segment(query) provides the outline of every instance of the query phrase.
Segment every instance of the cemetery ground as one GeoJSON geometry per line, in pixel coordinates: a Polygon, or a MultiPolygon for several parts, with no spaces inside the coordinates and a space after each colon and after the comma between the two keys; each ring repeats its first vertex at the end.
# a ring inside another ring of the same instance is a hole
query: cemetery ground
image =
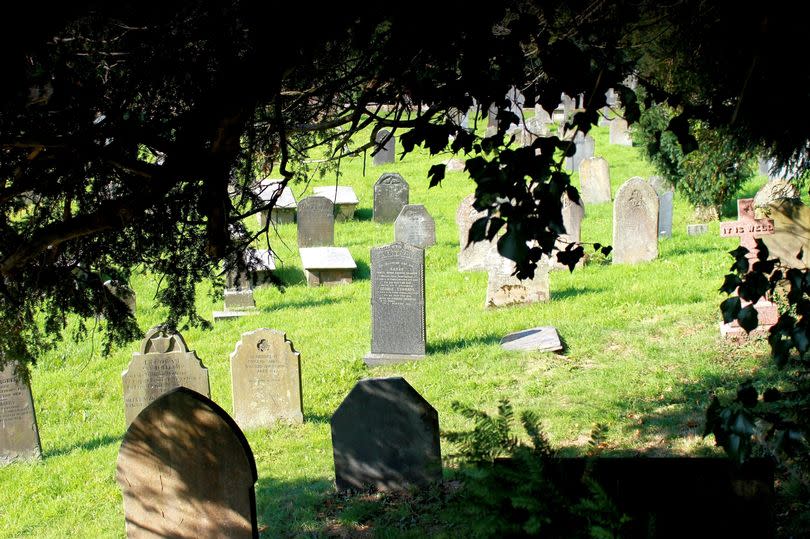
{"type": "MultiPolygon", "coordinates": [[[[738,240],[719,237],[718,222],[710,223],[708,235],[686,236],[693,209],[676,194],[672,239],[661,239],[658,259],[635,265],[612,265],[599,254],[577,271],[552,271],[550,302],[485,310],[486,272],[457,272],[458,235],[455,224],[457,204],[475,188],[465,173],[449,172],[442,185],[428,190],[426,174],[431,164],[450,158],[418,151],[402,161],[377,167],[358,159],[342,165],[341,185],[352,185],[361,200],[354,221],[336,223],[335,245],[348,247],[358,266],[351,285],[307,288],[298,256],[294,224],[282,225],[271,239],[285,291],[266,286],[255,291],[258,314],[216,323],[212,330],[180,329],[186,341],[210,371],[211,398],[229,412],[233,411],[228,357],[243,333],[262,327],[282,330],[301,354],[304,424],[246,431],[258,468],[256,495],[261,536],[392,536],[459,535],[459,528],[450,529],[452,507],[440,503],[448,489],[421,496],[336,496],[329,419],[358,379],[371,376],[402,376],[438,410],[441,431],[460,431],[472,426],[452,405],[453,401],[493,413],[500,399],[509,399],[516,411],[536,410],[553,445],[569,456],[584,453],[594,424],[606,424],[605,452],[610,455],[658,455],[723,456],[711,437],[703,438],[704,414],[712,391],[730,392],[754,373],[774,376],[764,340],[737,346],[721,341],[718,328],[721,285],[738,240]],[[370,348],[370,248],[393,242],[394,226],[371,221],[372,184],[384,172],[398,172],[410,183],[410,203],[424,204],[435,220],[437,243],[426,252],[427,355],[423,360],[369,368],[361,361],[370,348]],[[567,347],[561,354],[502,351],[498,341],[509,332],[544,325],[556,326],[567,347]]],[[[32,371],[32,386],[43,451],[41,462],[15,463],[0,470],[0,537],[121,537],[124,533],[122,498],[115,480],[116,457],[125,428],[121,375],[140,343],[117,349],[108,357],[100,356],[100,336],[92,331],[77,343],[67,340],[45,355],[32,371]]],[[[596,154],[608,159],[613,193],[627,178],[654,174],[636,148],[608,145],[608,127],[595,128],[596,154]]],[[[132,284],[137,294],[137,318],[144,331],[164,318],[152,299],[158,284],[150,275],[135,274],[132,284]]],[[[612,203],[588,206],[582,228],[583,241],[611,244],[612,203]]],[[[221,308],[221,299],[212,299],[210,287],[203,286],[196,301],[203,317],[221,308]]],[[[334,176],[292,186],[299,201],[316,186],[334,184],[334,176]]],[[[752,196],[765,179],[760,177],[745,186],[740,196],[752,196]]],[[[442,456],[450,456],[455,448],[442,440],[442,456]]],[[[445,462],[445,479],[453,479],[453,462],[445,462]]]]}

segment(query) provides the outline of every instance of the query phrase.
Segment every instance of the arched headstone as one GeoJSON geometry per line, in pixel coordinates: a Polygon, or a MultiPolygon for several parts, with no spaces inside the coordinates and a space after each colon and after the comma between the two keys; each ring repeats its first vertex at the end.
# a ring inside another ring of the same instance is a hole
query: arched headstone
{"type": "Polygon", "coordinates": [[[311,247],[330,246],[334,245],[334,225],[335,219],[333,202],[324,196],[310,196],[299,201],[297,209],[297,221],[298,247],[311,247]]]}
{"type": "Polygon", "coordinates": [[[623,184],[617,191],[614,203],[613,222],[613,263],[621,263],[630,264],[652,260],[658,257],[658,219],[659,205],[658,196],[653,187],[641,177],[633,177],[623,184]]]}
{"type": "Polygon", "coordinates": [[[580,194],[583,201],[587,204],[599,204],[611,201],[611,187],[608,161],[601,157],[592,157],[582,161],[579,168],[580,188],[580,194]]]}
{"type": "Polygon", "coordinates": [[[387,223],[394,222],[404,206],[409,203],[409,186],[402,176],[396,173],[385,173],[378,178],[374,185],[373,216],[373,220],[378,223],[387,223]]]}
{"type": "Polygon", "coordinates": [[[386,130],[382,129],[376,134],[375,142],[379,145],[375,148],[375,152],[373,155],[373,164],[376,165],[389,164],[394,162],[395,158],[395,150],[396,146],[394,137],[386,130]]]}

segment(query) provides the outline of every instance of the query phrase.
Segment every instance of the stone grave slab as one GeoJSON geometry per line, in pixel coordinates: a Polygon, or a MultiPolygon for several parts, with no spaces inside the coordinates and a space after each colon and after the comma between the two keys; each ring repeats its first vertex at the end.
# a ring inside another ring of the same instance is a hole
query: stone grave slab
{"type": "Polygon", "coordinates": [[[442,472],[439,436],[438,412],[402,377],[364,379],[358,382],[330,418],[337,489],[342,491],[372,488],[381,491],[394,491],[426,486],[442,480],[442,472]]]}
{"type": "Polygon", "coordinates": [[[556,328],[549,326],[543,326],[519,331],[511,333],[502,338],[499,345],[505,350],[516,351],[550,351],[554,352],[563,350],[563,346],[556,328]]]}
{"type": "Polygon", "coordinates": [[[459,205],[456,215],[456,223],[459,234],[459,246],[460,250],[457,258],[459,271],[488,271],[488,263],[497,248],[496,242],[483,241],[472,243],[468,245],[469,231],[475,221],[487,215],[485,211],[477,211],[473,206],[475,195],[471,194],[464,198],[459,205]]]}
{"type": "Polygon", "coordinates": [[[213,314],[212,314],[214,322],[237,319],[246,316],[250,316],[258,314],[258,311],[234,311],[224,310],[222,311],[213,311],[213,314]]]}
{"type": "Polygon", "coordinates": [[[243,429],[269,427],[279,421],[294,423],[303,423],[300,356],[283,332],[275,330],[262,328],[242,334],[241,339],[230,356],[234,418],[237,424],[243,429]]]}
{"type": "Polygon", "coordinates": [[[585,204],[599,204],[611,201],[611,188],[608,162],[603,157],[592,157],[583,160],[580,164],[579,172],[580,184],[580,195],[585,204]]]}
{"type": "Polygon", "coordinates": [[[371,352],[363,359],[368,366],[379,364],[414,360],[423,358],[426,350],[425,307],[424,249],[400,242],[396,242],[392,244],[371,249],[371,275],[372,285],[371,300],[372,334],[371,352]]]}
{"type": "Polygon", "coordinates": [[[708,224],[688,224],[687,227],[687,235],[692,236],[697,236],[702,235],[708,232],[708,224]]]}
{"type": "Polygon", "coordinates": [[[394,237],[396,242],[402,242],[425,249],[436,244],[436,233],[435,221],[423,205],[414,205],[408,204],[403,207],[395,222],[394,229],[394,237]]]}
{"type": "Polygon", "coordinates": [[[210,389],[208,371],[194,352],[189,350],[182,336],[178,333],[172,333],[157,325],[149,330],[141,343],[140,352],[134,353],[128,368],[122,374],[126,423],[128,427],[142,410],[161,395],[172,389],[179,387],[185,387],[210,397],[210,389]]]}
{"type": "Polygon", "coordinates": [[[384,129],[382,129],[376,134],[375,141],[378,145],[373,154],[373,165],[380,165],[394,163],[396,146],[395,139],[391,133],[384,129]]]}
{"type": "Polygon", "coordinates": [[[223,537],[251,539],[259,538],[254,485],[258,477],[253,454],[243,434],[227,413],[207,397],[187,388],[176,388],[160,397],[144,409],[129,425],[118,453],[116,480],[122,490],[127,538],[146,538],[167,537],[187,539],[223,537]]]}
{"type": "Polygon", "coordinates": [[[19,460],[32,460],[41,458],[41,446],[33,399],[30,387],[23,375],[19,370],[19,365],[15,362],[8,362],[0,368],[0,467],[19,460]]]}
{"type": "MultiPolygon", "coordinates": [[[[289,186],[281,186],[282,179],[265,179],[260,182],[256,190],[259,197],[262,202],[267,203],[275,198],[275,203],[270,213],[270,218],[271,222],[277,225],[294,223],[295,219],[297,204],[294,194],[289,186]]],[[[259,225],[263,228],[267,223],[268,212],[264,211],[257,214],[259,225]]]]}
{"type": "Polygon", "coordinates": [[[667,191],[659,196],[658,233],[659,237],[668,238],[672,237],[674,203],[673,199],[674,193],[671,191],[667,191]]]}
{"type": "Polygon", "coordinates": [[[373,207],[373,220],[378,223],[385,223],[394,222],[404,206],[409,203],[409,185],[400,174],[392,173],[385,173],[375,182],[373,190],[374,194],[373,207]]]}
{"type": "Polygon", "coordinates": [[[642,178],[634,177],[625,182],[618,190],[614,201],[613,222],[613,264],[633,264],[652,260],[658,257],[658,217],[659,207],[658,196],[652,186],[642,178]]]}
{"type": "Polygon", "coordinates": [[[322,196],[327,198],[333,202],[336,212],[335,218],[339,221],[346,221],[354,219],[354,213],[359,203],[359,200],[352,186],[322,186],[313,188],[315,196],[322,196]]]}
{"type": "Polygon", "coordinates": [[[623,118],[617,117],[611,120],[609,132],[609,143],[613,145],[628,146],[632,146],[633,143],[627,121],[623,118]]]}
{"type": "Polygon", "coordinates": [[[330,246],[334,244],[334,205],[331,200],[322,196],[309,196],[299,202],[297,222],[298,226],[298,247],[309,247],[330,246]]]}
{"type": "Polygon", "coordinates": [[[512,275],[515,266],[513,261],[500,256],[495,264],[488,273],[488,281],[485,307],[499,307],[544,302],[550,299],[549,269],[550,263],[547,259],[538,263],[534,278],[521,280],[512,275]]]}
{"type": "Polygon", "coordinates": [[[299,250],[303,268],[308,286],[333,285],[352,283],[353,273],[357,266],[348,249],[344,247],[313,247],[309,248],[303,248],[299,250]]]}

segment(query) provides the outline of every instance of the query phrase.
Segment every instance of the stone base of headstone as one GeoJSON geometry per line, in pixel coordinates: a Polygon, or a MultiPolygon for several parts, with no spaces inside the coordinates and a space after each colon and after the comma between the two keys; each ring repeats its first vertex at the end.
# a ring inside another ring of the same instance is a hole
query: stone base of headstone
{"type": "Polygon", "coordinates": [[[225,320],[230,320],[247,316],[258,314],[258,311],[232,311],[227,310],[223,311],[213,311],[213,318],[214,322],[225,320]]]}
{"type": "Polygon", "coordinates": [[[687,227],[687,235],[692,236],[699,236],[704,234],[708,232],[708,224],[688,224],[687,227]]]}
{"type": "Polygon", "coordinates": [[[554,327],[550,326],[538,327],[511,333],[502,338],[500,342],[501,349],[515,351],[561,351],[563,346],[558,333],[554,327]]]}
{"type": "Polygon", "coordinates": [[[246,290],[225,290],[224,295],[224,304],[225,310],[246,310],[255,309],[256,305],[253,295],[253,290],[250,289],[246,290]]]}
{"type": "Polygon", "coordinates": [[[336,213],[335,217],[337,221],[346,221],[353,220],[355,211],[358,205],[359,204],[336,204],[336,213]]]}
{"type": "Polygon", "coordinates": [[[327,285],[325,286],[348,284],[352,283],[353,274],[353,270],[349,269],[325,269],[319,270],[313,269],[311,270],[303,269],[307,282],[307,286],[316,286],[327,285]]]}
{"type": "MultiPolygon", "coordinates": [[[[746,332],[738,323],[736,320],[729,323],[720,322],[720,333],[723,338],[730,341],[739,342],[751,339],[766,338],[769,334],[769,330],[778,320],[779,313],[776,304],[766,299],[762,298],[754,305],[758,315],[758,326],[750,332],[746,332]]],[[[751,303],[741,299],[742,307],[749,305],[751,303]]]]}
{"type": "Polygon", "coordinates": [[[395,354],[379,354],[369,353],[363,359],[366,365],[370,367],[378,365],[398,363],[421,360],[425,358],[425,355],[395,354]]]}

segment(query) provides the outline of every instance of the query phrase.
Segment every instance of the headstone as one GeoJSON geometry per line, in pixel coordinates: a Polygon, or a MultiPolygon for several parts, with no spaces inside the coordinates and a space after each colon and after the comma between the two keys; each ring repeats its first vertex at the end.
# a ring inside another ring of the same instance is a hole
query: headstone
{"type": "Polygon", "coordinates": [[[547,137],[549,133],[548,123],[543,122],[539,119],[535,117],[525,121],[525,125],[518,132],[517,139],[521,146],[526,147],[531,146],[538,138],[547,137]]]}
{"type": "Polygon", "coordinates": [[[315,196],[322,196],[327,198],[333,202],[336,210],[336,219],[340,221],[352,220],[356,209],[359,203],[357,196],[351,186],[323,186],[314,188],[315,196]]]}
{"type": "Polygon", "coordinates": [[[774,202],[785,199],[792,200],[800,200],[801,196],[800,192],[793,183],[787,180],[771,180],[764,185],[755,195],[754,200],[754,208],[764,207],[774,202]]]}
{"type": "Polygon", "coordinates": [[[672,238],[673,214],[673,198],[674,194],[671,190],[659,195],[658,235],[661,237],[672,238]]]}
{"type": "Polygon", "coordinates": [[[606,104],[609,106],[614,106],[618,105],[618,95],[614,88],[610,88],[605,92],[606,100],[606,104]]]}
{"type": "MultiPolygon", "coordinates": [[[[581,242],[581,223],[585,215],[585,209],[582,200],[578,203],[571,200],[565,192],[561,197],[563,205],[561,213],[562,213],[563,225],[566,233],[560,234],[555,247],[556,250],[565,250],[569,244],[581,242]]],[[[570,269],[567,265],[559,263],[556,256],[556,251],[551,255],[551,269],[570,269]]],[[[579,267],[584,264],[586,258],[582,257],[577,265],[579,267]]]]}
{"type": "MultiPolygon", "coordinates": [[[[292,223],[295,221],[295,217],[297,204],[294,194],[289,186],[281,187],[282,179],[266,179],[261,181],[257,189],[257,193],[260,199],[263,203],[267,203],[275,198],[275,203],[270,213],[270,221],[276,225],[292,223]]],[[[264,211],[257,214],[258,221],[261,228],[265,227],[267,223],[268,212],[264,211]]]]}
{"type": "Polygon", "coordinates": [[[518,123],[513,125],[523,126],[524,122],[523,111],[523,107],[525,103],[525,96],[514,86],[507,92],[506,97],[510,103],[509,111],[516,115],[518,119],[518,123]]]}
{"type": "Polygon", "coordinates": [[[136,309],[136,296],[134,291],[125,283],[109,280],[103,283],[103,286],[114,296],[119,299],[124,303],[131,314],[135,317],[136,309]]]}
{"type": "Polygon", "coordinates": [[[692,236],[699,236],[704,234],[708,232],[708,224],[688,224],[687,227],[687,235],[692,236]]]}
{"type": "Polygon", "coordinates": [[[497,124],[498,108],[495,103],[489,105],[487,116],[487,129],[489,133],[489,128],[497,128],[497,124]]]}
{"type": "Polygon", "coordinates": [[[563,347],[557,330],[551,326],[538,327],[511,333],[504,337],[500,342],[501,349],[515,351],[561,351],[563,347]]]}
{"type": "Polygon", "coordinates": [[[549,271],[549,260],[543,260],[538,264],[533,278],[521,280],[512,275],[516,266],[513,261],[504,257],[500,257],[488,273],[488,283],[485,307],[497,307],[544,302],[550,300],[549,271]]]}
{"type": "Polygon", "coordinates": [[[424,249],[436,244],[435,221],[423,205],[413,205],[409,204],[404,206],[401,211],[395,222],[394,229],[394,237],[396,242],[402,242],[419,247],[424,249]]]}
{"type": "Polygon", "coordinates": [[[579,170],[580,186],[580,195],[585,204],[599,204],[611,201],[611,188],[608,162],[603,157],[592,157],[583,160],[580,164],[579,170]]]}
{"type": "Polygon", "coordinates": [[[792,179],[796,174],[787,167],[779,167],[775,159],[767,159],[759,157],[758,162],[758,170],[760,174],[765,176],[770,180],[781,180],[786,181],[792,179]]]}
{"type": "Polygon", "coordinates": [[[303,423],[303,415],[300,364],[300,356],[283,332],[270,329],[258,329],[243,334],[230,356],[234,418],[237,424],[243,429],[269,427],[279,421],[303,423]]]}
{"type": "Polygon", "coordinates": [[[658,197],[652,186],[641,177],[634,177],[625,182],[617,191],[614,203],[613,220],[613,264],[633,264],[655,259],[658,255],[658,218],[659,206],[658,197]]]}
{"type": "Polygon", "coordinates": [[[343,247],[313,247],[299,249],[303,269],[309,286],[348,284],[352,282],[353,272],[357,266],[348,249],[343,247]]]}
{"type": "MultiPolygon", "coordinates": [[[[749,249],[746,257],[749,262],[749,272],[757,259],[759,251],[755,240],[762,236],[774,234],[774,222],[770,219],[756,219],[753,199],[737,199],[738,213],[738,222],[720,222],[720,237],[740,237],[740,246],[749,249]]],[[[722,336],[731,340],[743,340],[749,336],[764,336],[768,334],[768,330],[777,322],[779,314],[775,304],[763,297],[754,306],[758,316],[758,327],[747,334],[736,320],[729,323],[721,323],[720,331],[722,336]]],[[[742,308],[751,304],[741,298],[742,308]]]]}
{"type": "Polygon", "coordinates": [[[570,171],[577,172],[582,162],[594,156],[595,146],[595,140],[589,135],[582,135],[582,133],[578,131],[574,138],[575,152],[573,156],[565,159],[566,168],[570,171]]]}
{"type": "Polygon", "coordinates": [[[254,485],[258,477],[254,457],[245,437],[227,413],[207,397],[186,388],[177,388],[155,400],[132,421],[126,432],[118,454],[116,480],[122,491],[127,535],[129,539],[165,537],[193,539],[221,537],[250,539],[258,537],[254,485]]]}
{"type": "Polygon", "coordinates": [[[452,158],[444,162],[446,167],[447,171],[454,172],[463,172],[466,167],[466,160],[456,158],[452,158]]]}
{"type": "Polygon", "coordinates": [[[4,366],[0,366],[0,467],[17,460],[26,460],[39,459],[41,455],[41,447],[33,400],[30,386],[18,370],[18,364],[14,362],[7,362],[4,366]]]}
{"type": "Polygon", "coordinates": [[[545,110],[540,104],[536,104],[534,108],[535,112],[534,118],[541,124],[546,125],[552,122],[551,115],[547,112],[545,110]]]}
{"type": "Polygon", "coordinates": [[[572,117],[574,113],[575,107],[575,103],[573,98],[562,92],[561,97],[561,103],[559,107],[563,109],[563,122],[568,122],[572,117]]]}
{"type": "Polygon", "coordinates": [[[650,177],[649,177],[648,181],[655,191],[660,196],[667,192],[673,192],[674,188],[672,184],[661,176],[655,175],[650,177]]]}
{"type": "Polygon", "coordinates": [[[358,382],[336,410],[331,419],[331,429],[337,490],[361,490],[373,488],[379,491],[409,490],[414,487],[424,487],[442,480],[438,412],[402,377],[364,379],[358,382]]]}
{"type": "Polygon", "coordinates": [[[458,255],[458,271],[488,271],[487,263],[496,246],[495,242],[483,241],[472,243],[468,245],[469,231],[475,221],[487,215],[485,211],[478,212],[473,206],[475,195],[471,194],[464,198],[458,208],[456,215],[456,222],[459,233],[459,243],[460,251],[458,255]]]}
{"type": "Polygon", "coordinates": [[[409,188],[408,184],[401,175],[394,173],[385,173],[374,183],[373,220],[378,223],[389,223],[395,221],[403,207],[409,203],[409,188]]]}
{"type": "Polygon", "coordinates": [[[255,309],[256,306],[252,288],[235,288],[233,289],[226,289],[224,292],[224,307],[226,311],[237,311],[255,309]]]}
{"type": "Polygon", "coordinates": [[[309,196],[300,201],[298,205],[298,248],[307,247],[330,246],[334,244],[334,204],[328,198],[321,196],[309,196]]]}
{"type": "Polygon", "coordinates": [[[763,208],[758,208],[757,212],[761,211],[774,222],[774,233],[770,235],[764,235],[762,239],[769,251],[769,258],[778,258],[781,265],[790,268],[794,268],[802,270],[810,268],[810,207],[805,206],[800,200],[783,198],[775,201],[763,208]]]}
{"type": "Polygon", "coordinates": [[[609,143],[613,145],[632,146],[632,140],[627,122],[624,118],[616,117],[610,121],[609,139],[609,143]]]}
{"type": "Polygon", "coordinates": [[[122,374],[126,424],[130,425],[137,415],[147,406],[161,395],[174,388],[185,387],[210,397],[210,389],[208,372],[194,351],[190,352],[180,333],[171,333],[157,325],[149,330],[141,344],[140,353],[134,353],[128,368],[122,374]]]}
{"type": "Polygon", "coordinates": [[[392,244],[371,249],[371,275],[372,285],[371,300],[372,334],[371,353],[366,356],[364,360],[367,365],[372,365],[414,360],[424,357],[426,349],[425,310],[425,282],[424,275],[425,261],[423,249],[400,242],[396,242],[392,244]]]}
{"type": "Polygon", "coordinates": [[[375,140],[377,146],[373,155],[373,165],[380,165],[394,163],[395,159],[395,148],[396,146],[394,137],[390,132],[382,128],[377,134],[375,140]]]}

